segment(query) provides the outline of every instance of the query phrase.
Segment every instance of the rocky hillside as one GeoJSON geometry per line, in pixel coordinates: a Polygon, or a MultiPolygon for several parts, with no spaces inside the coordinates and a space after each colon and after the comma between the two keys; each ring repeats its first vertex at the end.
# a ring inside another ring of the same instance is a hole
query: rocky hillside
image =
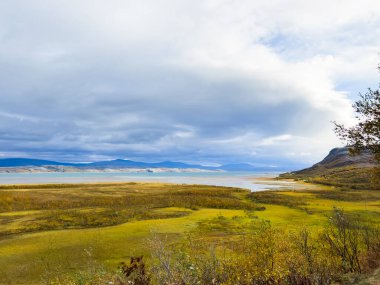
{"type": "Polygon", "coordinates": [[[368,167],[373,167],[375,163],[374,157],[369,151],[365,151],[359,155],[351,155],[347,146],[342,148],[336,148],[332,149],[326,157],[321,161],[309,168],[293,172],[298,174],[307,173],[313,173],[322,171],[325,169],[329,169],[342,167],[346,167],[348,166],[357,168],[368,167]]]}
{"type": "Polygon", "coordinates": [[[323,160],[313,165],[312,167],[297,171],[286,173],[279,176],[282,178],[287,178],[300,179],[311,182],[348,188],[359,189],[373,189],[378,187],[373,185],[374,175],[378,175],[373,170],[376,165],[373,155],[369,151],[365,151],[359,155],[351,155],[348,148],[344,147],[345,148],[333,148],[323,160]]]}

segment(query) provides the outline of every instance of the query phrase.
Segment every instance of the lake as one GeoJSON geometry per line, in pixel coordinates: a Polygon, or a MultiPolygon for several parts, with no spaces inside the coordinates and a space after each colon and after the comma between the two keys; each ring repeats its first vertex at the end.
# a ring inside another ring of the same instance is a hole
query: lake
{"type": "Polygon", "coordinates": [[[292,182],[286,181],[277,181],[269,179],[276,177],[279,173],[269,172],[254,172],[187,172],[162,172],[158,173],[140,172],[132,173],[134,172],[49,172],[47,173],[0,173],[0,184],[33,184],[56,183],[87,183],[110,182],[154,182],[184,184],[197,184],[221,186],[245,188],[254,191],[259,191],[271,189],[287,187],[292,187],[292,182]]]}

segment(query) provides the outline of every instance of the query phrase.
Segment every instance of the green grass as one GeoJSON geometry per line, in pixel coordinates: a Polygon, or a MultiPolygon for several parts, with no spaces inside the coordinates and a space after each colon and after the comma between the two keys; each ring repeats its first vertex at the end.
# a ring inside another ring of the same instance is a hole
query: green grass
{"type": "Polygon", "coordinates": [[[154,233],[167,236],[172,243],[180,243],[188,234],[197,235],[197,239],[215,242],[227,242],[250,231],[254,221],[268,220],[273,224],[288,230],[307,225],[317,230],[326,224],[328,216],[334,207],[341,207],[347,212],[375,222],[380,221],[380,192],[363,190],[359,191],[348,190],[344,191],[324,186],[318,188],[300,183],[294,191],[289,190],[252,193],[242,189],[196,185],[182,185],[151,183],[110,183],[106,184],[25,185],[0,186],[0,284],[39,284],[50,276],[68,274],[88,267],[89,259],[98,263],[110,270],[116,270],[118,264],[132,256],[143,255],[149,258],[147,239],[154,233]]]}
{"type": "MultiPolygon", "coordinates": [[[[1,255],[0,264],[1,278],[9,284],[14,280],[21,283],[38,282],[46,269],[56,269],[63,273],[77,270],[86,266],[87,255],[85,250],[91,250],[94,259],[103,263],[110,269],[115,269],[120,262],[136,255],[148,255],[145,245],[146,240],[152,232],[168,234],[175,241],[182,234],[190,231],[197,227],[198,222],[223,215],[225,217],[244,216],[245,214],[243,210],[200,209],[184,217],[130,222],[120,225],[95,229],[48,231],[17,236],[0,242],[0,251],[1,255]]],[[[171,211],[187,211],[185,208],[171,211]]]]}

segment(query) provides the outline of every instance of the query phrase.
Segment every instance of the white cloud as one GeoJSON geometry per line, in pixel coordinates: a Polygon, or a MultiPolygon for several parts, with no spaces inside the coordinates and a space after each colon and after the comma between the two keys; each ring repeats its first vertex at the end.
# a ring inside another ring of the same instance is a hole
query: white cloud
{"type": "Polygon", "coordinates": [[[292,139],[292,136],[288,134],[278,135],[280,136],[269,137],[264,139],[258,144],[261,146],[275,145],[276,143],[289,141],[290,140],[292,139]]]}
{"type": "Polygon", "coordinates": [[[216,163],[226,161],[254,162],[258,159],[272,161],[315,161],[339,143],[333,132],[331,120],[352,124],[353,117],[350,99],[368,86],[376,86],[378,80],[377,65],[380,40],[380,4],[376,1],[269,1],[172,1],[166,0],[120,1],[16,1],[0,2],[0,79],[1,97],[0,146],[4,153],[20,153],[28,155],[75,160],[89,160],[101,157],[134,157],[141,160],[170,159],[216,163]]]}

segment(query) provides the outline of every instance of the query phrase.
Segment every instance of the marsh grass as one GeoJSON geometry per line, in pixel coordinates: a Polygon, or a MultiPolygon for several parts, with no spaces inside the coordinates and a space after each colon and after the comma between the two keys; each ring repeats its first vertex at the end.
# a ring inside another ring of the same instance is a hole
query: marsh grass
{"type": "Polygon", "coordinates": [[[349,189],[335,189],[328,191],[314,190],[310,191],[310,193],[315,194],[318,198],[339,201],[350,201],[354,202],[375,201],[379,201],[380,199],[380,192],[376,191],[371,191],[367,190],[357,191],[349,189]]]}
{"type": "Polygon", "coordinates": [[[185,211],[180,212],[176,211],[169,212],[156,211],[161,208],[177,207],[195,210],[202,208],[233,209],[240,209],[253,210],[258,209],[256,205],[245,198],[249,191],[233,188],[225,188],[209,186],[133,183],[120,184],[78,184],[30,185],[21,185],[1,186],[0,195],[0,237],[4,238],[8,236],[23,233],[50,230],[112,226],[134,220],[162,219],[185,216],[189,213],[185,211]],[[25,215],[1,215],[1,214],[21,212],[25,212],[25,215]]]}
{"type": "Polygon", "coordinates": [[[281,192],[277,191],[267,191],[263,192],[254,192],[250,194],[249,193],[249,198],[256,203],[265,204],[269,204],[280,205],[285,206],[291,208],[301,208],[299,207],[304,206],[308,203],[307,202],[304,197],[297,197],[297,199],[291,196],[282,194],[281,192]]]}
{"type": "MultiPolygon", "coordinates": [[[[308,270],[307,263],[300,264],[299,250],[293,242],[301,237],[297,234],[302,227],[307,226],[310,233],[311,248],[321,241],[316,238],[328,223],[334,206],[344,208],[346,215],[351,216],[363,223],[378,223],[380,219],[380,192],[363,190],[343,190],[323,186],[320,190],[300,185],[297,191],[288,190],[253,193],[235,188],[194,185],[179,185],[152,183],[105,183],[107,184],[32,185],[2,186],[0,190],[0,231],[2,235],[0,242],[0,284],[106,284],[110,282],[117,284],[129,284],[117,269],[121,261],[128,262],[130,258],[143,255],[147,266],[158,266],[152,255],[153,248],[147,245],[147,240],[151,239],[153,230],[160,237],[168,237],[165,247],[171,255],[171,263],[180,265],[176,272],[190,284],[202,278],[211,284],[224,279],[227,284],[234,284],[235,278],[243,278],[244,274],[265,274],[275,272],[259,284],[290,277],[285,273],[292,269],[301,281],[308,270]],[[274,258],[276,262],[273,272],[269,261],[274,258]],[[259,243],[266,249],[257,253],[259,243]],[[287,266],[286,272],[278,269],[280,265],[287,266]],[[186,239],[191,235],[191,242],[186,239]]],[[[329,271],[323,266],[336,262],[325,260],[324,254],[313,265],[320,273],[321,278],[328,278],[329,271]]],[[[378,256],[363,256],[375,261],[378,256]]]]}

